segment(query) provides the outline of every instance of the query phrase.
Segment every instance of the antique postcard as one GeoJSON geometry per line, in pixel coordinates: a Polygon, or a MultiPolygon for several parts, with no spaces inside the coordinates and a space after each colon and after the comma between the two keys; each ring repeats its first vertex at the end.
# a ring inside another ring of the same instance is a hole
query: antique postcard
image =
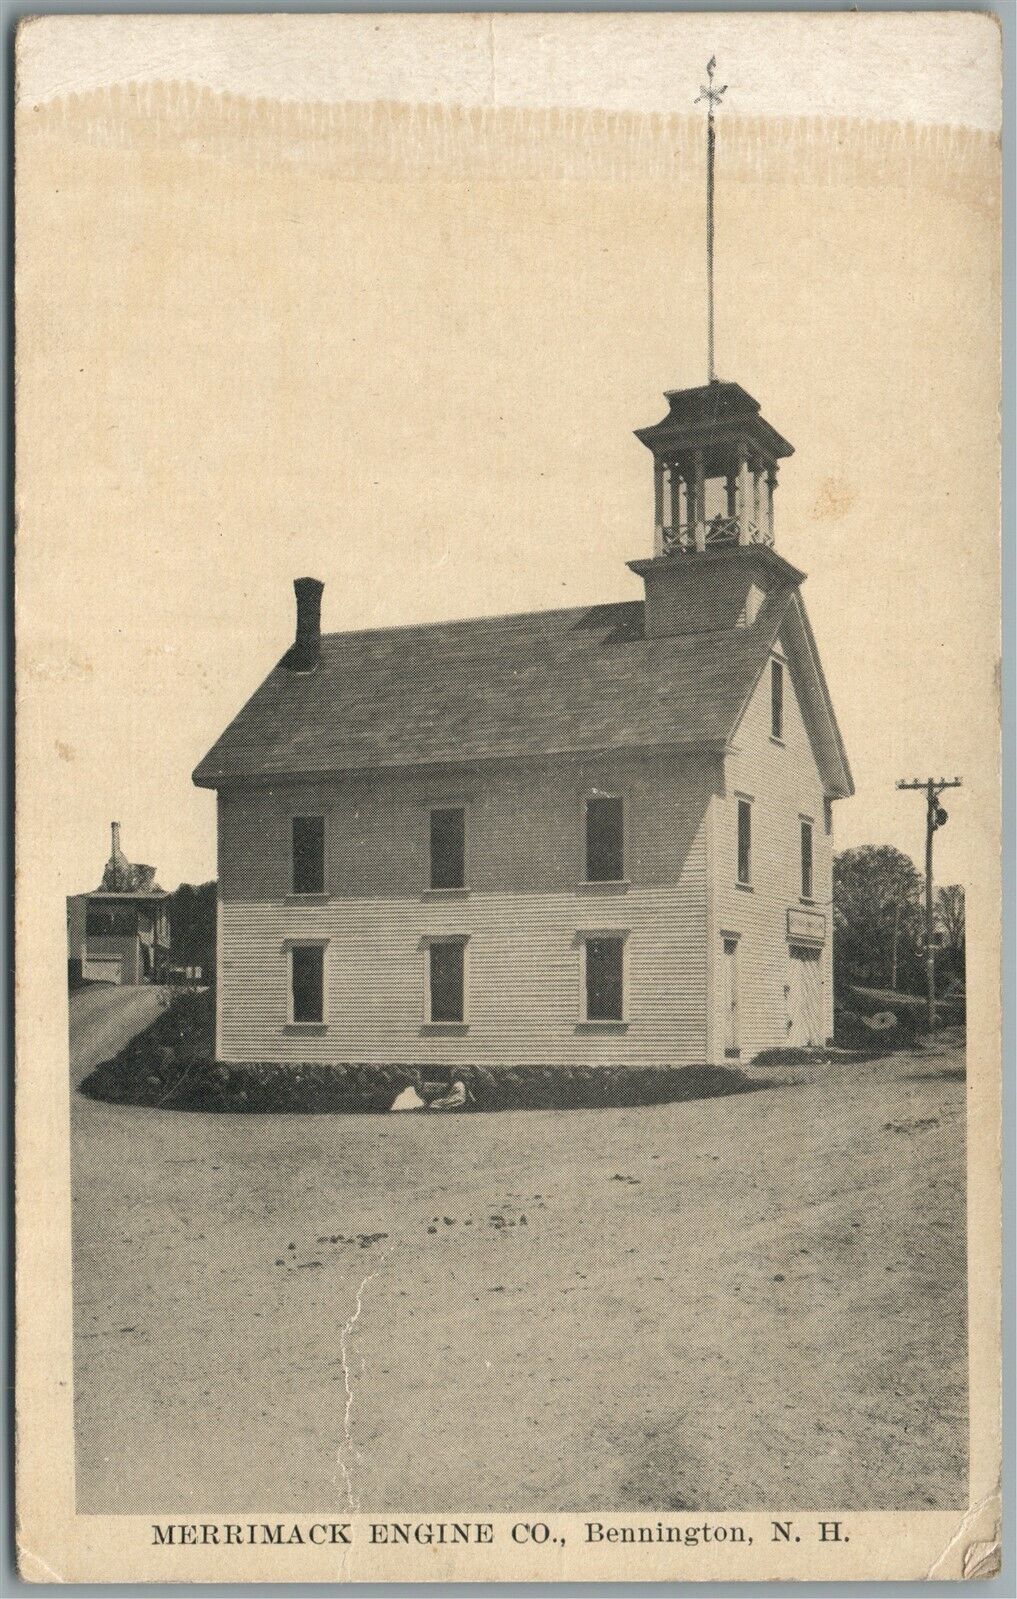
{"type": "Polygon", "coordinates": [[[1000,35],[980,13],[756,14],[40,16],[17,34],[16,170],[18,1531],[20,1571],[33,1582],[968,1579],[1000,1570],[1000,35]]]}

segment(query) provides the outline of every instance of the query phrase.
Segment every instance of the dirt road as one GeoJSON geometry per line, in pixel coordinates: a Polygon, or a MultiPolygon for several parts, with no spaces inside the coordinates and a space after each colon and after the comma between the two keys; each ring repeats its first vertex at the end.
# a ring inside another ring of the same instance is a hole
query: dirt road
{"type": "Polygon", "coordinates": [[[74,1177],[78,1510],[88,1512],[585,1509],[946,1508],[967,1504],[963,1056],[950,1050],[814,1071],[811,1081],[744,1096],[633,1110],[434,1117],[221,1117],[106,1106],[74,1098],[74,1177]]]}
{"type": "Polygon", "coordinates": [[[170,990],[156,985],[130,986],[98,984],[73,991],[69,999],[71,1080],[75,1087],[98,1062],[110,1059],[136,1035],[153,1021],[167,1001],[170,990]]]}

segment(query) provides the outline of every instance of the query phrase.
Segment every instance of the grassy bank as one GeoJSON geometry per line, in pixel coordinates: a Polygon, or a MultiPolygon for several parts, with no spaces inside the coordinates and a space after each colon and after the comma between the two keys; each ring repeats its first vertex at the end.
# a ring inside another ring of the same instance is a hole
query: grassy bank
{"type": "MultiPolygon", "coordinates": [[[[188,1110],[245,1113],[383,1113],[403,1089],[411,1086],[426,1097],[428,1083],[449,1074],[415,1062],[388,1065],[345,1063],[218,1063],[213,1059],[214,999],[210,993],[184,994],[111,1060],[96,1067],[81,1083],[81,1092],[89,1098],[119,1104],[188,1110]]],[[[677,1067],[519,1065],[491,1070],[478,1066],[456,1067],[455,1076],[466,1084],[468,1110],[624,1107],[659,1104],[744,1092],[762,1086],[735,1068],[702,1065],[677,1067]]]]}

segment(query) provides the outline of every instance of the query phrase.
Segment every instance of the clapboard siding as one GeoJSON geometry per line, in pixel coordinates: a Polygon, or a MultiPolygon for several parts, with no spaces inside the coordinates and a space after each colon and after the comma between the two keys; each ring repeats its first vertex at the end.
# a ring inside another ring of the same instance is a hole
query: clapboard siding
{"type": "Polygon", "coordinates": [[[578,763],[537,762],[505,768],[470,768],[435,780],[413,772],[222,794],[220,801],[220,1053],[225,1060],[409,1060],[438,1063],[697,1062],[706,1056],[706,817],[716,781],[716,769],[700,756],[672,759],[656,754],[578,763]],[[611,928],[627,931],[627,1030],[595,1033],[580,1026],[580,931],[611,928]],[[428,1033],[423,1027],[425,938],[444,932],[467,935],[468,1031],[457,1035],[428,1033]],[[592,789],[625,796],[627,889],[582,888],[582,797],[592,789]],[[467,805],[467,897],[433,898],[426,892],[428,806],[457,798],[467,805]],[[286,1032],[288,968],[286,938],[326,938],[326,1034],[286,1032]],[[317,904],[287,901],[290,815],[326,815],[326,898],[317,904]]]}
{"type": "Polygon", "coordinates": [[[740,1042],[742,1058],[787,1043],[789,956],[787,917],[789,908],[815,909],[826,918],[826,939],[821,958],[827,1036],[833,1032],[832,945],[832,836],[826,826],[824,791],[789,669],[785,667],[783,744],[771,739],[770,669],[767,665],[746,708],[724,763],[724,789],[715,800],[712,826],[713,946],[711,965],[718,975],[712,989],[714,1056],[723,1056],[723,986],[719,976],[723,935],[734,934],[739,939],[738,964],[740,1042]],[[737,795],[752,796],[752,891],[737,887],[737,795]],[[807,907],[801,896],[799,823],[802,815],[814,821],[814,901],[807,907]]]}
{"type": "Polygon", "coordinates": [[[699,869],[679,888],[636,891],[595,902],[572,895],[481,895],[431,908],[408,900],[336,900],[284,916],[276,903],[224,903],[222,1052],[225,1060],[329,1060],[563,1064],[573,1062],[698,1062],[705,1058],[705,882],[699,869]],[[625,1032],[593,1032],[580,1026],[580,929],[626,929],[629,1026],[625,1032]],[[425,937],[445,932],[467,935],[468,1028],[463,1034],[429,1033],[423,1026],[425,937]],[[286,937],[326,938],[326,1034],[286,1033],[287,995],[286,937]]]}
{"type": "Polygon", "coordinates": [[[418,896],[429,889],[429,809],[454,802],[466,805],[467,886],[479,893],[573,892],[584,875],[582,799],[593,792],[620,793],[626,800],[626,875],[641,886],[668,886],[680,882],[714,785],[714,766],[701,756],[653,752],[588,760],[472,765],[431,774],[411,770],[335,777],[300,783],[221,791],[219,799],[219,884],[223,901],[283,900],[290,891],[291,816],[321,814],[325,817],[326,893],[337,898],[418,896]]]}

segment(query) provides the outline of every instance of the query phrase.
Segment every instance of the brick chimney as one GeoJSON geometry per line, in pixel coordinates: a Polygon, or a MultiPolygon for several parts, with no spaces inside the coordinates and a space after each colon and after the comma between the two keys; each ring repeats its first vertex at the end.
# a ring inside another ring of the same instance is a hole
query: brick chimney
{"type": "Polygon", "coordinates": [[[296,633],[294,643],[286,658],[285,664],[290,671],[298,673],[308,673],[314,670],[319,658],[321,634],[320,622],[321,600],[324,586],[322,582],[309,576],[294,580],[294,588],[296,600],[296,633]]]}

